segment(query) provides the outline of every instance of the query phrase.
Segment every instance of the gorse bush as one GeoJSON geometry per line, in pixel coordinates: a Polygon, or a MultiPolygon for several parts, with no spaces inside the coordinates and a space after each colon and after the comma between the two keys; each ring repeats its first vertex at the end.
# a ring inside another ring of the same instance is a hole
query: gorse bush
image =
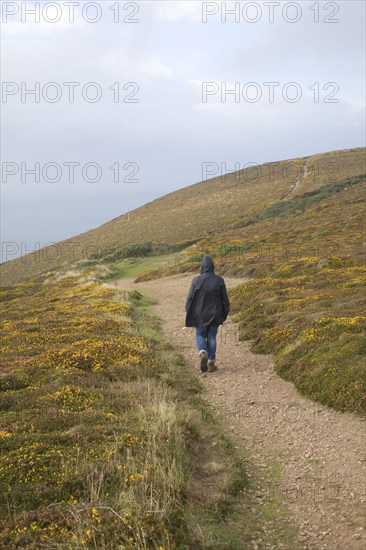
{"type": "Polygon", "coordinates": [[[90,254],[90,260],[94,261],[101,261],[107,263],[119,262],[119,261],[127,259],[132,259],[163,254],[167,254],[180,251],[188,245],[184,242],[167,244],[163,243],[154,243],[151,242],[147,243],[138,243],[116,244],[110,246],[96,253],[90,254]]]}
{"type": "Polygon", "coordinates": [[[364,370],[366,352],[365,337],[366,322],[365,309],[365,280],[366,268],[362,266],[342,267],[342,262],[336,258],[331,258],[329,264],[338,267],[319,267],[319,258],[303,258],[282,265],[269,277],[249,281],[232,292],[232,302],[243,338],[252,340],[252,349],[257,353],[276,353],[276,370],[285,378],[294,382],[299,389],[314,399],[338,409],[361,413],[366,412],[366,382],[364,370]],[[306,267],[307,275],[298,273],[306,267]]]}
{"type": "Polygon", "coordinates": [[[143,257],[149,255],[152,251],[152,243],[127,243],[129,244],[113,245],[108,247],[104,249],[97,253],[91,255],[90,258],[96,260],[100,260],[106,262],[114,262],[119,261],[123,259],[130,258],[143,257]]]}
{"type": "Polygon", "coordinates": [[[185,540],[187,529],[183,513],[186,473],[187,422],[170,389],[162,384],[157,377],[162,367],[155,360],[148,341],[142,336],[132,317],[132,306],[115,290],[92,282],[88,285],[78,277],[68,277],[57,280],[40,280],[2,290],[2,365],[0,373],[0,405],[2,420],[0,435],[0,547],[33,548],[61,546],[95,548],[173,548],[185,540]]]}

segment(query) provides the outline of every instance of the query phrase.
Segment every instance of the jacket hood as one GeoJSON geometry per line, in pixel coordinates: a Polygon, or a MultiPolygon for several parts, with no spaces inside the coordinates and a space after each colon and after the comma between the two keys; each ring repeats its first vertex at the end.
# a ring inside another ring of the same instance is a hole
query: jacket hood
{"type": "Polygon", "coordinates": [[[212,258],[208,256],[205,256],[202,261],[201,264],[201,274],[203,273],[210,272],[214,272],[214,263],[212,258]]]}

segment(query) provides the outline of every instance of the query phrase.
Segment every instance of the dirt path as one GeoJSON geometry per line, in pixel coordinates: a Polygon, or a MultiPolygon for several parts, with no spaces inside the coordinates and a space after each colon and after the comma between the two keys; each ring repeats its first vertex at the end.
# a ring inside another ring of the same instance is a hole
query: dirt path
{"type": "Polygon", "coordinates": [[[307,178],[308,174],[308,160],[305,160],[302,168],[302,172],[299,178],[293,185],[290,189],[290,190],[285,196],[282,200],[288,199],[291,196],[297,191],[302,181],[303,181],[307,178]]]}
{"type": "MultiPolygon", "coordinates": [[[[364,521],[365,491],[365,422],[351,415],[339,413],[302,397],[292,385],[278,377],[274,370],[272,356],[251,354],[246,342],[239,342],[237,326],[229,321],[220,329],[218,337],[217,372],[203,375],[198,372],[193,329],[184,329],[184,306],[192,275],[184,275],[134,285],[131,280],[119,281],[116,285],[135,289],[158,300],[153,312],[161,318],[163,331],[176,347],[183,351],[188,363],[203,380],[207,400],[216,408],[218,414],[230,432],[233,440],[245,459],[254,487],[252,512],[258,516],[258,521],[267,523],[266,532],[276,530],[276,523],[287,522],[290,530],[294,526],[297,531],[296,544],[291,550],[305,549],[314,550],[365,550],[366,546],[364,521]]],[[[258,534],[258,539],[253,541],[251,549],[266,548],[289,548],[285,540],[281,543],[264,543],[258,534]]],[[[229,289],[239,283],[238,279],[225,279],[229,289]]]]}

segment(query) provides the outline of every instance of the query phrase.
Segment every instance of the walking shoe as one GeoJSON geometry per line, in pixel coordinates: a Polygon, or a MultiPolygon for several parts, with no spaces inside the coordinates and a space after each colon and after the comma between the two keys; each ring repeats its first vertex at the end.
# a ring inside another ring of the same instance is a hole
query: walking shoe
{"type": "Polygon", "coordinates": [[[200,360],[200,368],[201,372],[207,372],[207,368],[208,358],[207,354],[205,351],[201,351],[199,354],[200,360]]]}
{"type": "Polygon", "coordinates": [[[208,365],[208,372],[211,373],[216,371],[217,369],[217,367],[214,362],[209,362],[208,365]]]}

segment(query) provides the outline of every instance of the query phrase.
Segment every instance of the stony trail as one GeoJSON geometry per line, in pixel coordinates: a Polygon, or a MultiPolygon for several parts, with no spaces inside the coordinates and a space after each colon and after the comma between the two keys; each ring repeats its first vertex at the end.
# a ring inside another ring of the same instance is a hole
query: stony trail
{"type": "Polygon", "coordinates": [[[282,200],[289,199],[287,198],[292,197],[298,189],[301,183],[307,178],[308,174],[308,168],[309,170],[308,164],[308,160],[305,160],[303,164],[302,171],[301,175],[300,176],[295,182],[292,186],[289,191],[282,200]]]}
{"type": "MultiPolygon", "coordinates": [[[[199,372],[193,329],[184,328],[184,306],[193,274],[189,274],[136,284],[131,279],[121,280],[114,284],[119,287],[135,289],[158,300],[153,312],[161,319],[164,335],[185,355],[188,366],[201,378],[205,388],[205,398],[217,410],[217,414],[227,429],[239,453],[243,456],[253,487],[252,512],[272,540],[276,540],[276,530],[285,524],[295,532],[296,546],[289,546],[285,539],[272,543],[264,542],[259,534],[245,550],[285,548],[289,550],[366,550],[365,525],[365,489],[366,471],[365,448],[365,421],[350,414],[339,413],[301,396],[292,384],[283,380],[275,373],[273,358],[268,355],[258,355],[250,352],[248,342],[239,342],[237,326],[229,319],[218,333],[217,372],[203,375],[199,372]]],[[[242,281],[225,277],[227,288],[232,288],[242,281]]]]}

